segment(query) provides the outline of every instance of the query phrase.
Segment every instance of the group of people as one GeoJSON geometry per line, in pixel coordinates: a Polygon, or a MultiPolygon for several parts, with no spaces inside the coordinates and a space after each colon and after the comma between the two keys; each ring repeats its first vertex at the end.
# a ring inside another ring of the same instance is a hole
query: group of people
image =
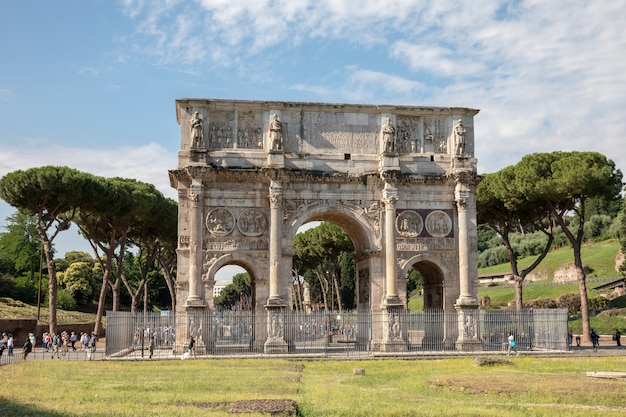
{"type": "MultiPolygon", "coordinates": [[[[600,336],[598,332],[593,328],[591,330],[590,336],[592,344],[593,350],[597,352],[597,349],[600,344],[600,336]]],[[[612,336],[612,340],[616,342],[616,346],[621,347],[621,333],[619,329],[615,329],[615,331],[612,336]]],[[[572,330],[570,329],[568,333],[568,342],[570,346],[574,339],[572,330]]],[[[577,347],[581,347],[581,338],[579,334],[575,338],[577,347]]]]}
{"type": "MultiPolygon", "coordinates": [[[[90,353],[95,352],[96,349],[97,337],[95,333],[81,332],[79,336],[76,332],[70,332],[64,331],[59,334],[52,332],[43,332],[41,340],[41,346],[42,352],[52,352],[51,358],[60,358],[61,355],[65,356],[70,348],[74,351],[82,351],[90,353]],[[75,345],[79,342],[79,346],[75,345]]],[[[13,356],[15,341],[12,334],[2,333],[2,337],[0,340],[0,356],[4,353],[4,349],[8,351],[8,356],[13,356]]],[[[31,353],[37,344],[35,335],[32,332],[28,334],[22,347],[22,359],[26,360],[27,356],[31,353]]]]}
{"type": "Polygon", "coordinates": [[[14,342],[14,338],[12,334],[10,332],[7,336],[7,333],[2,333],[2,337],[0,340],[0,355],[1,357],[5,350],[9,351],[7,352],[8,356],[13,356],[14,342]]]}

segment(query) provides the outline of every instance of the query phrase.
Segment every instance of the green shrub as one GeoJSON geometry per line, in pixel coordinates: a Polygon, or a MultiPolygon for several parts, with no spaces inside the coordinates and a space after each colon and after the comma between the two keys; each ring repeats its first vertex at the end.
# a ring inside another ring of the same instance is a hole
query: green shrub
{"type": "Polygon", "coordinates": [[[70,292],[64,289],[58,289],[57,294],[57,308],[64,310],[76,310],[77,304],[70,292]]]}
{"type": "Polygon", "coordinates": [[[598,297],[589,298],[588,302],[589,310],[594,310],[599,311],[607,309],[608,301],[606,298],[600,296],[598,297]]]}
{"type": "Polygon", "coordinates": [[[556,300],[557,307],[560,308],[567,309],[569,314],[573,314],[579,311],[581,306],[580,295],[572,293],[567,293],[559,296],[556,300]]]}
{"type": "Polygon", "coordinates": [[[478,264],[479,268],[482,268],[490,266],[497,265],[510,262],[505,247],[502,245],[496,247],[487,249],[478,256],[478,264]]]}
{"type": "Polygon", "coordinates": [[[550,298],[536,298],[538,299],[528,301],[524,303],[524,308],[535,309],[557,308],[557,304],[556,301],[550,298]]]}

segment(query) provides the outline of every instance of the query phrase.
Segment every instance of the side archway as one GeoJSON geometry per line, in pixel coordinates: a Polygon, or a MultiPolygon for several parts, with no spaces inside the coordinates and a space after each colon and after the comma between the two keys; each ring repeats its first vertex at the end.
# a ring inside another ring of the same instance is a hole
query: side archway
{"type": "Polygon", "coordinates": [[[415,256],[407,260],[402,267],[403,276],[407,276],[412,269],[416,269],[421,275],[423,279],[423,284],[424,310],[433,309],[443,309],[445,302],[445,296],[444,292],[446,271],[444,266],[441,265],[427,253],[423,253],[415,256]]]}

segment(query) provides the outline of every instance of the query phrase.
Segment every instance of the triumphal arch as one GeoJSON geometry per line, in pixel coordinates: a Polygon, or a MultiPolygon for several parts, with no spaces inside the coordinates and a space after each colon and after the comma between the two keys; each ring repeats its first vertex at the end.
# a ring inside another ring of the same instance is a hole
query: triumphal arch
{"type": "Polygon", "coordinates": [[[209,326],[194,315],[213,310],[214,274],[224,265],[239,265],[251,275],[253,283],[253,310],[266,313],[264,323],[255,332],[255,342],[263,344],[265,353],[286,352],[289,348],[283,317],[292,307],[292,265],[294,237],[301,226],[310,221],[327,221],[340,225],[351,238],[355,247],[357,300],[358,309],[380,312],[386,317],[380,337],[370,345],[382,351],[403,351],[406,334],[398,317],[407,307],[406,276],[415,267],[424,278],[424,308],[458,312],[453,342],[457,348],[468,350],[480,345],[474,325],[477,313],[477,249],[475,192],[478,179],[474,154],[474,117],[479,110],[463,108],[196,99],[176,100],[177,119],[181,130],[177,169],[170,171],[171,186],[177,189],[179,204],[177,290],[177,308],[190,315],[187,331],[176,336],[183,339],[193,332],[210,346],[209,326]]]}

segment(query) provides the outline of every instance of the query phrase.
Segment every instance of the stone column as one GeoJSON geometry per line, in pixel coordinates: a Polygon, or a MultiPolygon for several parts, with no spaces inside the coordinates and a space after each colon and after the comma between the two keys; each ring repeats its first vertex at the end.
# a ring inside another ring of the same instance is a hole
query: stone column
{"type": "Polygon", "coordinates": [[[270,259],[269,274],[269,294],[267,305],[282,305],[284,301],[281,296],[280,279],[279,275],[280,273],[281,249],[282,219],[282,189],[279,179],[271,179],[269,194],[270,206],[270,240],[269,255],[270,259]]]}
{"type": "Polygon", "coordinates": [[[457,311],[458,335],[456,343],[456,349],[464,351],[482,351],[482,345],[479,336],[480,332],[479,323],[479,316],[477,298],[472,292],[470,278],[470,252],[471,248],[469,240],[469,220],[468,205],[471,200],[471,191],[467,181],[466,175],[458,175],[455,190],[455,202],[457,206],[459,275],[460,293],[455,305],[457,311]]]}
{"type": "Polygon", "coordinates": [[[385,208],[385,299],[386,305],[397,305],[401,303],[397,293],[396,285],[397,267],[396,235],[395,218],[395,207],[397,199],[397,189],[387,183],[383,191],[383,201],[385,208]]]}
{"type": "Polygon", "coordinates": [[[469,186],[465,183],[461,182],[457,182],[455,189],[455,201],[457,206],[458,234],[459,281],[460,283],[460,294],[456,304],[465,305],[477,305],[477,299],[471,292],[471,287],[469,271],[470,245],[468,235],[468,210],[467,206],[469,198],[469,186]]]}
{"type": "Polygon", "coordinates": [[[205,307],[206,303],[202,298],[202,280],[201,276],[202,272],[202,226],[202,195],[203,191],[202,180],[198,178],[193,178],[189,190],[190,217],[189,256],[189,289],[188,296],[183,307],[205,307]]]}
{"type": "Polygon", "coordinates": [[[269,197],[270,203],[270,236],[269,259],[270,263],[269,270],[269,296],[265,307],[267,314],[267,319],[266,323],[268,336],[264,346],[264,352],[270,354],[280,354],[288,352],[288,346],[285,340],[285,331],[284,333],[286,307],[285,302],[281,295],[280,277],[282,253],[281,247],[282,233],[282,189],[280,181],[276,172],[274,172],[270,181],[269,197]]]}

